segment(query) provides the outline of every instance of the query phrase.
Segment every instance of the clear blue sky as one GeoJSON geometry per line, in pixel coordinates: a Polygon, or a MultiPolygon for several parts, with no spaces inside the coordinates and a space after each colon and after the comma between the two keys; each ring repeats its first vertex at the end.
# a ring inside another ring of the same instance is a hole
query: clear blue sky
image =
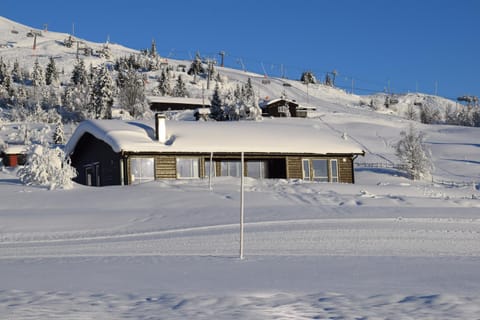
{"type": "Polygon", "coordinates": [[[417,91],[434,94],[436,88],[439,95],[454,98],[464,94],[480,95],[480,0],[328,0],[244,0],[240,1],[216,0],[177,0],[167,1],[127,0],[108,1],[0,0],[0,16],[41,29],[46,22],[51,31],[71,32],[74,23],[76,36],[103,43],[109,35],[111,41],[136,49],[148,48],[154,38],[160,55],[186,60],[198,50],[202,55],[220,58],[217,54],[221,49],[227,52],[225,65],[240,68],[240,59],[247,69],[263,73],[263,68],[269,76],[280,76],[283,70],[288,78],[298,79],[303,71],[312,70],[319,79],[324,79],[326,72],[338,70],[337,83],[350,90],[353,78],[355,94],[369,94],[369,90],[382,91],[389,86],[392,92],[417,91]]]}

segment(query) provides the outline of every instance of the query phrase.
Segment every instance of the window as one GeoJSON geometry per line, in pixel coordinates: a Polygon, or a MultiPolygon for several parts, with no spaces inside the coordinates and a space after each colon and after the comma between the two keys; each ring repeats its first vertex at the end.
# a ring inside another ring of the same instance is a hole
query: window
{"type": "Polygon", "coordinates": [[[329,181],[328,176],[328,161],[325,159],[312,159],[313,176],[313,180],[318,181],[327,182],[329,181]]]}
{"type": "Polygon", "coordinates": [[[155,180],[154,171],[154,158],[133,157],[130,159],[131,171],[131,184],[138,184],[155,180]]]}
{"type": "Polygon", "coordinates": [[[216,162],[214,161],[212,161],[212,168],[210,165],[210,159],[205,159],[205,177],[209,177],[210,175],[211,169],[212,171],[212,177],[215,177],[216,175],[216,162]]]}
{"type": "Polygon", "coordinates": [[[330,162],[330,177],[331,177],[330,181],[333,182],[338,182],[338,164],[337,159],[331,159],[330,162]]]}
{"type": "Polygon", "coordinates": [[[265,161],[247,161],[247,175],[248,177],[257,178],[267,178],[267,171],[268,173],[267,166],[267,162],[265,161]]]}
{"type": "Polygon", "coordinates": [[[312,180],[324,182],[339,182],[338,173],[338,159],[332,159],[329,160],[325,159],[302,159],[303,179],[308,180],[312,180]]]}
{"type": "Polygon", "coordinates": [[[221,164],[221,176],[225,176],[240,177],[241,171],[241,165],[240,161],[230,160],[226,161],[222,161],[221,164]]]}
{"type": "Polygon", "coordinates": [[[198,178],[199,176],[199,159],[197,158],[177,158],[176,162],[177,172],[177,178],[198,178]]]}
{"type": "Polygon", "coordinates": [[[305,180],[310,180],[310,160],[308,159],[302,159],[303,178],[305,180]]]}

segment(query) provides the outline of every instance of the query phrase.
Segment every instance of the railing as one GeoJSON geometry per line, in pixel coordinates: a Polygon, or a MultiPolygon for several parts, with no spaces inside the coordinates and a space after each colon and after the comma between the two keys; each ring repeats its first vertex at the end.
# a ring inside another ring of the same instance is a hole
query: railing
{"type": "Polygon", "coordinates": [[[370,163],[364,162],[354,162],[354,163],[356,167],[369,168],[382,168],[395,169],[399,170],[406,171],[407,166],[403,164],[399,164],[383,162],[370,163]]]}

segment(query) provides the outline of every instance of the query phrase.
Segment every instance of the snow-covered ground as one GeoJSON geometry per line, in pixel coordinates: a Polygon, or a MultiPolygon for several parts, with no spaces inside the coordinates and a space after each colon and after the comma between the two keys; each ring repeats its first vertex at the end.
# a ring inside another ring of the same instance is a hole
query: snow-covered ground
{"type": "Polygon", "coordinates": [[[0,313],[2,317],[16,319],[117,319],[121,318],[158,319],[210,318],[223,319],[361,319],[391,318],[472,319],[480,315],[480,245],[479,192],[470,188],[452,188],[424,183],[413,183],[405,178],[382,172],[359,171],[356,185],[348,185],[279,180],[268,181],[246,180],[245,260],[239,260],[239,180],[234,178],[216,178],[210,191],[206,180],[184,181],[159,181],[138,186],[95,188],[77,186],[72,190],[53,191],[20,185],[14,176],[5,171],[0,178],[0,272],[2,276],[0,296],[0,313]]]}
{"type": "MultiPolygon", "coordinates": [[[[52,190],[21,185],[14,172],[6,169],[0,172],[0,318],[5,319],[480,319],[480,128],[414,124],[424,133],[435,165],[432,181],[411,181],[401,172],[392,168],[356,167],[356,184],[319,183],[291,180],[246,180],[245,205],[245,260],[239,260],[239,180],[234,178],[216,178],[210,191],[207,180],[158,181],[136,186],[92,188],[77,185],[71,190],[52,190]]],[[[226,81],[223,86],[232,88],[250,78],[260,97],[277,98],[282,95],[318,109],[304,123],[324,128],[359,145],[367,154],[355,161],[394,165],[398,163],[392,147],[412,122],[399,117],[407,105],[419,101],[443,108],[454,102],[419,94],[401,96],[394,110],[373,110],[366,105],[373,99],[382,100],[383,96],[362,97],[321,85],[306,85],[294,80],[272,79],[266,84],[264,76],[225,68],[217,68],[226,81]]],[[[76,50],[64,46],[63,41],[68,35],[48,31],[38,38],[36,51],[31,50],[33,39],[25,36],[29,29],[1,17],[0,29],[8,31],[0,34],[0,54],[7,60],[18,59],[21,64],[32,65],[35,58],[46,61],[52,54],[68,78],[76,50]]],[[[26,127],[35,136],[51,139],[51,129],[34,124],[1,123],[0,139],[11,143],[21,141],[26,127]]],[[[114,56],[129,54],[134,51],[111,44],[114,56]]],[[[201,94],[202,81],[189,85],[193,93],[201,94]]],[[[107,62],[97,57],[88,57],[87,64],[107,62]]],[[[71,135],[74,127],[67,127],[66,134],[71,135]]],[[[93,48],[103,45],[85,42],[93,48]]]]}

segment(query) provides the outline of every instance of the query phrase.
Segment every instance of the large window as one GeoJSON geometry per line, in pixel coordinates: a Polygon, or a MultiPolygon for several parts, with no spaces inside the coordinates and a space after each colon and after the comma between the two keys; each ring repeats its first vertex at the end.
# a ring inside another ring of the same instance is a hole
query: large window
{"type": "Polygon", "coordinates": [[[303,179],[307,180],[311,180],[325,182],[339,182],[338,171],[338,163],[337,159],[302,159],[302,163],[303,179]]]}
{"type": "Polygon", "coordinates": [[[240,177],[241,173],[241,162],[237,160],[229,160],[225,161],[221,161],[221,176],[225,176],[240,177]]]}
{"type": "Polygon", "coordinates": [[[199,158],[177,158],[176,162],[177,172],[177,178],[198,178],[199,176],[199,158]]]}
{"type": "Polygon", "coordinates": [[[133,157],[130,159],[131,171],[131,184],[138,184],[155,180],[154,173],[154,158],[133,157]]]}

